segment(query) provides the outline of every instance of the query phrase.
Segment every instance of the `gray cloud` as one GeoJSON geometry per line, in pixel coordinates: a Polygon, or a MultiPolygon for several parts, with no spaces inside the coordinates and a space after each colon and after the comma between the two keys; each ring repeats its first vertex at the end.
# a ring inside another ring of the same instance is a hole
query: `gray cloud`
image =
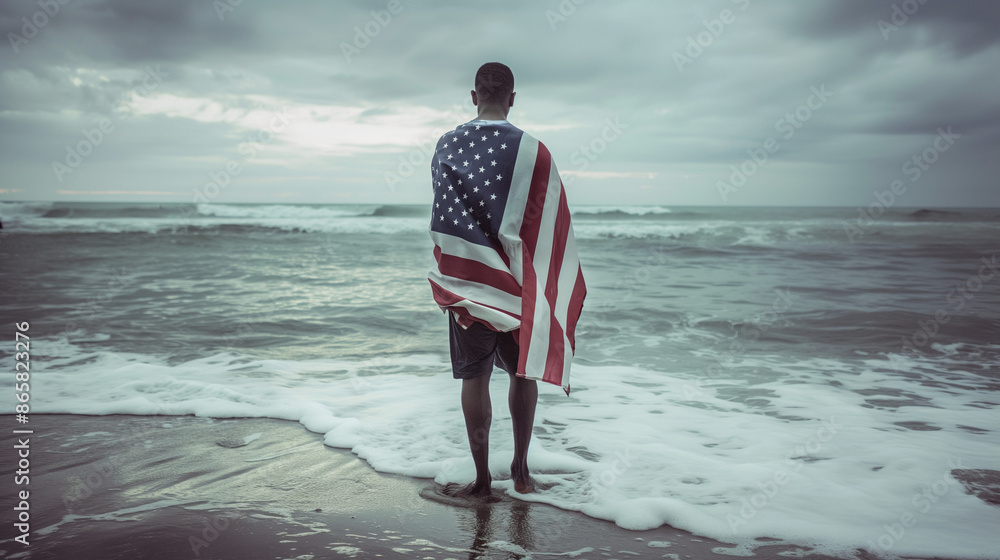
{"type": "Polygon", "coordinates": [[[873,36],[888,46],[896,44],[903,48],[918,46],[946,45],[959,57],[968,57],[1000,43],[1000,35],[997,31],[1000,20],[1000,3],[985,1],[944,2],[937,0],[895,0],[880,2],[861,0],[845,0],[837,2],[829,2],[810,12],[801,12],[797,28],[804,34],[817,34],[822,37],[839,36],[856,37],[866,35],[873,36]],[[926,33],[903,33],[902,29],[921,28],[926,33]]]}

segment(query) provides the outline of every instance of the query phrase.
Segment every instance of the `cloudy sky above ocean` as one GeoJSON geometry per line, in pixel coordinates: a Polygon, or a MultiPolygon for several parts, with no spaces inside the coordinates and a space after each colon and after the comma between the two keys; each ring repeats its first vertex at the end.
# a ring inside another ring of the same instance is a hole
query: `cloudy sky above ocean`
{"type": "Polygon", "coordinates": [[[0,200],[126,200],[155,202],[422,203],[429,199],[429,150],[437,136],[476,115],[468,95],[476,68],[485,61],[503,61],[514,70],[518,95],[509,120],[541,139],[553,152],[574,204],[783,205],[999,206],[1000,140],[1000,5],[983,0],[830,1],[802,3],[755,0],[661,2],[523,1],[496,3],[447,1],[311,2],[64,0],[13,0],[0,4],[0,29],[4,35],[0,71],[0,200]]]}

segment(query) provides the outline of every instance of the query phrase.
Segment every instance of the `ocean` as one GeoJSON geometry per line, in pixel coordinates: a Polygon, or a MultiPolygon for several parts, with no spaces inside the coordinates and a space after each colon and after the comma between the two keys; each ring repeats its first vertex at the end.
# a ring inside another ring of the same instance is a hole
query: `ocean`
{"type": "MultiPolygon", "coordinates": [[[[534,477],[552,488],[520,499],[543,502],[636,529],[669,525],[732,544],[749,554],[760,543],[801,543],[827,554],[849,557],[863,549],[880,554],[995,558],[1000,509],[967,492],[952,470],[1000,469],[1000,209],[889,209],[877,216],[850,208],[576,207],[571,210],[588,293],[577,335],[571,394],[542,383],[529,461],[534,477]]],[[[14,366],[14,323],[30,322],[31,413],[193,415],[219,418],[265,417],[295,421],[324,436],[326,445],[350,450],[379,471],[465,483],[475,478],[459,403],[460,382],[451,378],[446,317],[434,304],[425,274],[432,264],[428,208],[402,205],[140,204],[2,202],[0,206],[0,299],[9,342],[0,349],[5,364],[14,366]]],[[[498,488],[507,488],[512,446],[505,379],[494,373],[491,463],[498,488]]],[[[14,413],[14,399],[6,398],[0,412],[14,413]]]]}

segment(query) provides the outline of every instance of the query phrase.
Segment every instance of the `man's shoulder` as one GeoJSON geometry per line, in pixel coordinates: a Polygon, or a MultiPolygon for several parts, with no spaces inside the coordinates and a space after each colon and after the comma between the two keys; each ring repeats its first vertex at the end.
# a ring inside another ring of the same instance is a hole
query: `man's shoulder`
{"type": "Polygon", "coordinates": [[[475,119],[463,123],[444,133],[439,138],[435,147],[435,151],[447,150],[467,141],[479,142],[481,140],[501,140],[509,146],[512,139],[515,147],[525,140],[541,143],[528,133],[508,121],[486,121],[475,119]]]}
{"type": "Polygon", "coordinates": [[[441,140],[456,138],[473,134],[477,131],[488,130],[505,130],[511,133],[521,134],[530,136],[531,135],[508,121],[487,121],[475,119],[458,125],[454,128],[444,133],[440,137],[441,140]]]}

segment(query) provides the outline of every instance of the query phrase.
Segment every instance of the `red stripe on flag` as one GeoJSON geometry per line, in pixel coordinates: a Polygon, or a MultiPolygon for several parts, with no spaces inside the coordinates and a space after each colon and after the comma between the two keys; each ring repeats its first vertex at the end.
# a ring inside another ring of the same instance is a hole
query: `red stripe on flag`
{"type": "Polygon", "coordinates": [[[533,265],[533,258],[537,243],[551,168],[550,154],[546,147],[539,142],[536,158],[519,235],[522,242],[522,284],[521,328],[519,338],[520,350],[517,374],[522,377],[526,375],[525,369],[528,355],[528,349],[533,329],[533,321],[537,295],[536,290],[537,277],[533,265]]]}
{"type": "Polygon", "coordinates": [[[570,301],[568,310],[566,335],[570,343],[571,348],[575,353],[575,329],[582,311],[583,304],[586,294],[586,287],[582,271],[582,266],[579,266],[577,275],[570,301]]]}
{"type": "Polygon", "coordinates": [[[538,149],[520,231],[520,236],[523,244],[530,253],[534,254],[537,243],[546,195],[549,185],[549,178],[551,171],[551,160],[550,153],[544,145],[539,142],[538,149]]]}
{"type": "Polygon", "coordinates": [[[521,287],[513,276],[508,272],[495,269],[476,260],[468,259],[451,255],[443,254],[439,246],[434,246],[434,256],[438,264],[438,269],[442,275],[486,285],[505,292],[517,297],[521,296],[521,287]]]}

